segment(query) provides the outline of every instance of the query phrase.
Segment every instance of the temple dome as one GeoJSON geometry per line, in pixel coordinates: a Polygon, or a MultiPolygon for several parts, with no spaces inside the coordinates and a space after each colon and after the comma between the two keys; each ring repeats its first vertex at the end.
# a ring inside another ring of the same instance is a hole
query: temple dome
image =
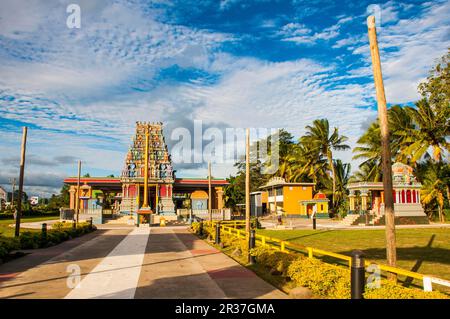
{"type": "Polygon", "coordinates": [[[327,199],[326,195],[324,193],[320,192],[318,192],[318,193],[314,195],[314,199],[327,199]]]}

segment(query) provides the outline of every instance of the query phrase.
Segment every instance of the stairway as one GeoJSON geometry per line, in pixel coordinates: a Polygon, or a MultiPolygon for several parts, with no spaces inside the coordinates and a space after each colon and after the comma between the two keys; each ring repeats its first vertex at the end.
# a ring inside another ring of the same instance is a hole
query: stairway
{"type": "Polygon", "coordinates": [[[132,216],[126,215],[120,215],[120,216],[104,220],[104,224],[116,224],[127,225],[131,224],[134,225],[134,219],[130,217],[132,216]]]}
{"type": "Polygon", "coordinates": [[[349,214],[339,223],[343,226],[350,226],[355,225],[360,217],[360,215],[356,214],[349,214]]]}
{"type": "Polygon", "coordinates": [[[376,216],[370,220],[369,224],[372,225],[378,225],[380,220],[384,215],[378,215],[376,216]]]}

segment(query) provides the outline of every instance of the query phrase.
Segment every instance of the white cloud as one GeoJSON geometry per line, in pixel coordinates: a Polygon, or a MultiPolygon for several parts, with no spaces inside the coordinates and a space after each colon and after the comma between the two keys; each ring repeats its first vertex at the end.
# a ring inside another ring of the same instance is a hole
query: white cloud
{"type": "MultiPolygon", "coordinates": [[[[450,15],[450,2],[431,3],[423,6],[424,10],[416,16],[406,19],[397,19],[399,10],[409,10],[410,6],[404,6],[390,2],[383,6],[382,15],[382,26],[378,31],[378,38],[382,63],[383,74],[385,82],[387,99],[389,103],[405,103],[417,100],[419,96],[417,90],[418,84],[426,78],[428,72],[440,57],[446,53],[450,39],[450,27],[447,22],[450,15]],[[390,25],[383,25],[389,21],[390,25]]],[[[362,55],[366,65],[358,69],[350,69],[349,74],[351,76],[367,74],[371,76],[371,60],[367,35],[351,36],[336,41],[332,48],[346,47],[353,55],[362,55]]]]}

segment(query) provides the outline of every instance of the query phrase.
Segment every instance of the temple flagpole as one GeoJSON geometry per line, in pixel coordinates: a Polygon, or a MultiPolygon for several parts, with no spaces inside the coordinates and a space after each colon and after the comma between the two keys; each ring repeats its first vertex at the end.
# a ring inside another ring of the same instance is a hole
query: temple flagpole
{"type": "Polygon", "coordinates": [[[149,160],[148,156],[149,146],[149,131],[148,126],[146,126],[145,137],[145,158],[144,175],[144,196],[142,209],[148,209],[148,170],[149,160]]]}

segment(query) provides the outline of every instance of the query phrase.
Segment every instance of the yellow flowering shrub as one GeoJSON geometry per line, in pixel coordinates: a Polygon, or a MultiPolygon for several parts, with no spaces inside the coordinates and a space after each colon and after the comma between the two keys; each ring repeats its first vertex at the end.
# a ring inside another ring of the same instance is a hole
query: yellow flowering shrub
{"type": "Polygon", "coordinates": [[[272,271],[278,271],[282,276],[287,277],[287,271],[290,264],[298,257],[292,254],[287,253],[271,249],[263,246],[259,246],[250,250],[250,255],[255,256],[258,263],[262,264],[272,271]]]}
{"type": "Polygon", "coordinates": [[[366,288],[364,295],[364,298],[369,299],[448,299],[450,298],[446,295],[437,291],[428,292],[414,288],[410,288],[404,287],[392,281],[386,280],[382,280],[381,283],[380,288],[374,288],[372,289],[366,288]]]}
{"type": "MultiPolygon", "coordinates": [[[[309,288],[316,297],[332,299],[349,299],[351,291],[350,270],[342,267],[325,263],[318,259],[314,258],[308,258],[300,255],[296,255],[272,249],[266,246],[258,246],[250,250],[250,255],[255,256],[258,264],[263,265],[271,272],[275,271],[288,280],[292,280],[296,285],[309,288]]],[[[386,280],[382,280],[380,288],[371,289],[366,287],[365,291],[364,298],[369,299],[447,299],[450,297],[440,292],[425,292],[419,289],[404,287],[391,281],[386,280]]],[[[245,255],[248,249],[248,244],[246,240],[221,231],[221,241],[224,248],[237,248],[245,255]]],[[[204,224],[204,236],[207,236],[208,231],[214,239],[215,233],[214,228],[204,224]]],[[[192,223],[191,229],[198,234],[200,228],[199,223],[192,223]]]]}
{"type": "Polygon", "coordinates": [[[291,264],[288,268],[287,274],[297,285],[310,288],[314,295],[334,299],[346,299],[350,298],[350,270],[327,264],[317,259],[313,258],[299,257],[291,263],[291,264]]]}

